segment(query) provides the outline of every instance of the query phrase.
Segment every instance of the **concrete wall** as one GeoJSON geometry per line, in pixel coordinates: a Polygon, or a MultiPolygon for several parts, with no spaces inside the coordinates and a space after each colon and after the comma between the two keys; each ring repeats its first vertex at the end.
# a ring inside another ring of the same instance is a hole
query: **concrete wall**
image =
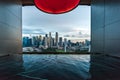
{"type": "Polygon", "coordinates": [[[117,56],[120,55],[120,0],[92,0],[92,6],[91,4],[92,10],[91,8],[92,16],[92,21],[91,21],[92,23],[91,28],[92,26],[91,30],[92,28],[91,32],[92,36],[91,35],[92,39],[92,50],[90,51],[97,53],[103,53],[117,56]]]}
{"type": "Polygon", "coordinates": [[[1,0],[0,3],[0,56],[4,55],[9,54],[21,53],[22,51],[22,40],[21,42],[22,36],[22,9],[21,0],[1,0]]]}

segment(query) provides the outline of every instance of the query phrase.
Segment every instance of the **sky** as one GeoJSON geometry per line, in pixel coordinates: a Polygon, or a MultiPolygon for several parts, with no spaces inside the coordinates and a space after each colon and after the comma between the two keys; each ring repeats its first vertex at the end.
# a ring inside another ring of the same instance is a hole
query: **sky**
{"type": "Polygon", "coordinates": [[[90,39],[90,32],[91,28],[90,30],[91,17],[90,6],[79,6],[73,10],[67,13],[61,14],[51,14],[45,13],[39,10],[34,6],[24,6],[23,9],[22,14],[23,31],[22,29],[23,33],[23,36],[29,36],[30,34],[33,35],[40,35],[38,34],[42,35],[49,34],[47,33],[51,32],[53,37],[55,36],[55,32],[58,32],[59,33],[59,37],[63,37],[74,41],[77,41],[85,39],[90,39]]]}

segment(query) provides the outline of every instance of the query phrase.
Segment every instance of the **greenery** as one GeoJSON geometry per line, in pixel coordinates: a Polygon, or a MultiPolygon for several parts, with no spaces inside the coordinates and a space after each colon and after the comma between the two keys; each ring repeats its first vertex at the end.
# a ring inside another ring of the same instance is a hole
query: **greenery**
{"type": "Polygon", "coordinates": [[[41,51],[46,52],[56,52],[56,49],[54,48],[46,48],[48,49],[44,49],[41,51]]]}
{"type": "Polygon", "coordinates": [[[23,54],[91,54],[88,52],[23,52],[23,54]]]}
{"type": "Polygon", "coordinates": [[[62,50],[56,49],[56,52],[64,52],[64,50],[62,50]]]}

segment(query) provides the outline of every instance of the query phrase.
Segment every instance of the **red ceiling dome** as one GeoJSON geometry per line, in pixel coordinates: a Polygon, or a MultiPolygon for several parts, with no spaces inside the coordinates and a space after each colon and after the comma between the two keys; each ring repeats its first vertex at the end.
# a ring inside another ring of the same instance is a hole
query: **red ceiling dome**
{"type": "Polygon", "coordinates": [[[53,14],[58,14],[67,12],[72,10],[77,7],[80,1],[81,0],[34,0],[34,2],[37,8],[43,11],[44,12],[45,12],[53,14]]]}

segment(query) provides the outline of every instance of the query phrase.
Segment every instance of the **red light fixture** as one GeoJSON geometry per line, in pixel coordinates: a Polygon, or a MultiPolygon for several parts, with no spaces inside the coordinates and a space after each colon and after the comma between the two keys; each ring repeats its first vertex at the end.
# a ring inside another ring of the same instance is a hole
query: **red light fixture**
{"type": "Polygon", "coordinates": [[[80,1],[81,0],[34,0],[34,2],[37,8],[44,12],[52,14],[59,14],[68,12],[72,10],[78,6],[80,1]]]}

